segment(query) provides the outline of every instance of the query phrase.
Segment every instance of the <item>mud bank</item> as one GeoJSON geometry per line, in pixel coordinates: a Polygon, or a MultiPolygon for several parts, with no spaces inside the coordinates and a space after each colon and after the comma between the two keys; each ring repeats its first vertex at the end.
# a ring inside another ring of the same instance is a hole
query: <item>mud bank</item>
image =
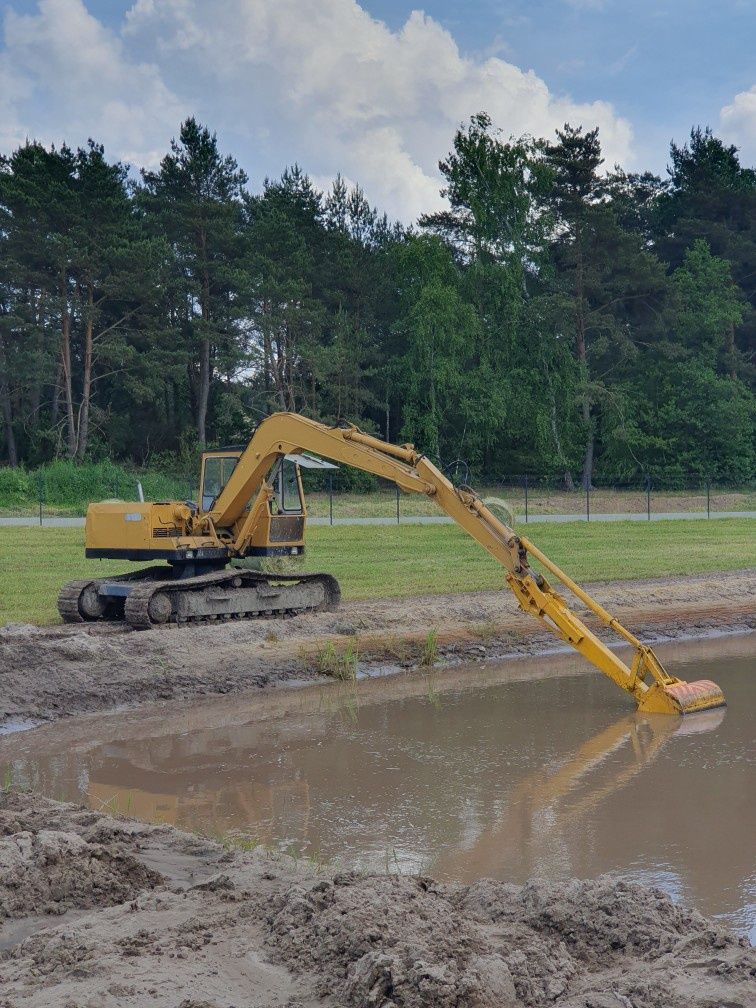
{"type": "MultiPolygon", "coordinates": [[[[383,664],[408,669],[418,662],[430,630],[437,630],[438,658],[447,663],[541,653],[559,643],[519,609],[509,591],[347,602],[335,613],[308,614],[291,619],[162,628],[140,633],[112,625],[36,627],[11,624],[0,630],[0,724],[21,724],[163,700],[180,700],[319,679],[320,654],[327,642],[357,650],[362,670],[383,664]]],[[[594,597],[641,637],[649,640],[753,629],[756,625],[756,569],[676,578],[594,584],[588,587],[594,597]]],[[[592,628],[599,626],[578,602],[574,607],[592,628]]]]}
{"type": "Polygon", "coordinates": [[[232,1005],[299,1008],[337,1005],[384,1008],[546,1008],[692,1008],[725,1004],[732,1008],[753,1006],[756,987],[756,954],[749,944],[698,913],[676,905],[661,892],[607,879],[562,884],[533,881],[521,887],[483,879],[471,885],[442,884],[425,877],[337,873],[263,851],[234,851],[167,826],[148,826],[22,793],[3,792],[0,805],[0,1006],[57,1006],[223,1008],[232,1005]]]}

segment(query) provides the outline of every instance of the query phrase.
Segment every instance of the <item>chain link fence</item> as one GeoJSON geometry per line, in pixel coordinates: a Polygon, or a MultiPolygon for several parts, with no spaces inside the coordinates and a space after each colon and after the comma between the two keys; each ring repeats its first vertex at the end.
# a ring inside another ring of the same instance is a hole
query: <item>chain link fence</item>
{"type": "MultiPolygon", "coordinates": [[[[595,478],[587,489],[566,478],[525,473],[475,481],[475,490],[485,501],[503,502],[518,523],[579,520],[590,521],[655,519],[666,517],[756,516],[756,476],[738,481],[717,480],[700,475],[661,470],[653,474],[639,474],[626,480],[595,478]]],[[[308,514],[315,524],[433,522],[445,520],[431,498],[399,491],[392,482],[371,479],[357,490],[345,488],[339,473],[305,481],[308,514]]],[[[0,500],[0,524],[23,518],[24,524],[77,524],[86,512],[86,500],[69,506],[51,498],[42,482],[37,482],[37,501],[4,505],[0,500]]],[[[145,486],[145,499],[197,500],[196,475],[166,478],[160,489],[163,496],[157,497],[145,486]]],[[[114,478],[102,496],[120,500],[139,500],[139,476],[114,478]]]]}
{"type": "MultiPolygon", "coordinates": [[[[559,477],[528,474],[509,475],[475,481],[476,492],[486,501],[502,502],[519,522],[582,520],[591,521],[672,517],[709,517],[727,515],[756,516],[756,477],[739,481],[714,480],[700,475],[669,471],[656,474],[642,474],[629,479],[594,479],[587,489],[559,477]]],[[[404,521],[439,520],[440,512],[429,497],[401,492],[389,481],[379,481],[368,493],[339,489],[332,478],[306,494],[310,517],[332,524],[378,520],[400,523],[404,521]]]]}

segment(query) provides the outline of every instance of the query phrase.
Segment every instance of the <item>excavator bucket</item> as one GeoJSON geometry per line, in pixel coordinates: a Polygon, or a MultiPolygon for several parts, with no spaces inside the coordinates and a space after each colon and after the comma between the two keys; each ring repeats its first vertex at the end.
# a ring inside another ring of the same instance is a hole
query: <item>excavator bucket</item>
{"type": "Polygon", "coordinates": [[[725,700],[722,690],[713,682],[709,680],[701,680],[693,682],[686,682],[682,681],[672,685],[664,686],[664,692],[671,697],[678,705],[682,714],[696,713],[725,706],[725,700]]]}
{"type": "Polygon", "coordinates": [[[680,714],[684,715],[697,713],[727,706],[722,690],[713,681],[703,680],[689,683],[681,680],[674,680],[666,683],[656,682],[646,688],[641,696],[636,696],[639,711],[646,713],[680,714]]]}

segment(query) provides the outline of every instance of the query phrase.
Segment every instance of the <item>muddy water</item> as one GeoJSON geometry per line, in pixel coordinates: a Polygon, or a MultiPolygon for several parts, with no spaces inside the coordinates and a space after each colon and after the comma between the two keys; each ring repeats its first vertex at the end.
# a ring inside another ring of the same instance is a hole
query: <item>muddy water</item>
{"type": "Polygon", "coordinates": [[[533,875],[594,877],[606,871],[662,889],[756,938],[756,804],[754,726],[756,703],[756,641],[752,637],[659,647],[667,666],[686,679],[714,678],[724,689],[729,709],[683,719],[630,715],[625,695],[570,655],[510,662],[500,665],[252,697],[63,722],[0,739],[0,772],[43,793],[215,835],[237,836],[294,854],[370,869],[423,872],[445,879],[471,880],[485,875],[520,882],[533,875]]]}

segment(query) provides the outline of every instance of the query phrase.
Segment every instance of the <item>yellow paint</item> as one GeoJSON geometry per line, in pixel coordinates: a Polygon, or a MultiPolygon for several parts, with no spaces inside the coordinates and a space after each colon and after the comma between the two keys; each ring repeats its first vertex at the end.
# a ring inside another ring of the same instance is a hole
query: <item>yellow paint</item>
{"type": "Polygon", "coordinates": [[[281,456],[308,451],[392,481],[405,491],[426,494],[506,569],[506,582],[524,611],[532,615],[634,698],[640,710],[650,713],[682,714],[724,705],[724,696],[713,683],[687,684],[668,673],[654,654],[529,541],[500,521],[471,489],[456,487],[412,445],[394,446],[352,427],[333,428],[293,413],[277,413],[263,421],[242,453],[205,453],[202,471],[212,454],[239,456],[234,470],[209,511],[192,514],[185,505],[174,503],[142,504],[94,504],[87,514],[86,547],[126,549],[174,549],[206,545],[226,548],[230,559],[243,558],[252,547],[271,546],[272,490],[265,478],[281,456]],[[628,666],[587,627],[541,574],[530,568],[529,557],[536,560],[592,611],[606,627],[628,642],[635,651],[628,666]],[[156,538],[155,530],[176,530],[175,536],[156,538]]]}

